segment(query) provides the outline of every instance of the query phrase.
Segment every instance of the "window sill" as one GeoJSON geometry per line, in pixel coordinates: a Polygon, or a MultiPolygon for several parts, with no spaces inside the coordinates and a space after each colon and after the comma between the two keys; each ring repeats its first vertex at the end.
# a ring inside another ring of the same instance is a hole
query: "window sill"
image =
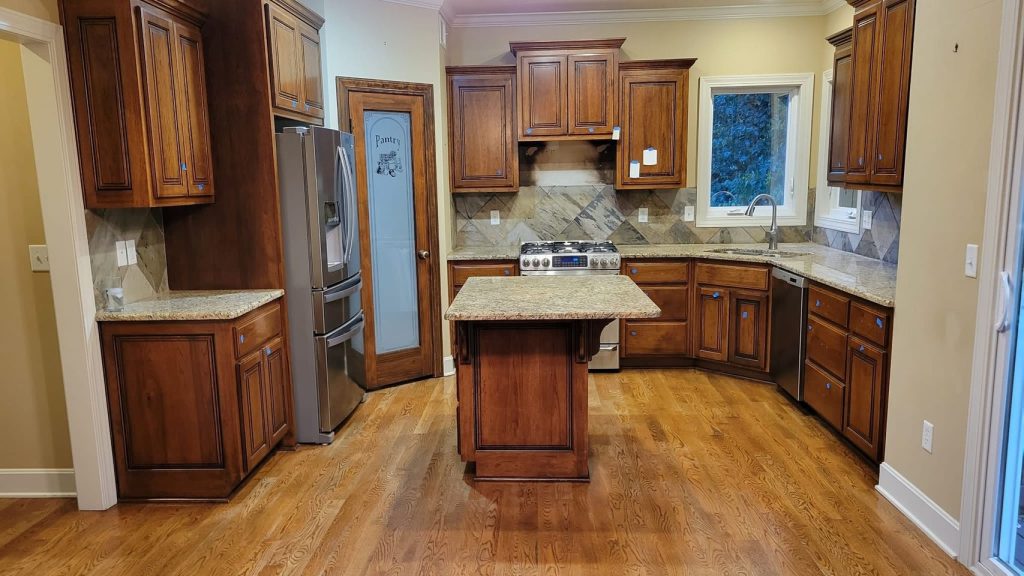
{"type": "MultiPolygon", "coordinates": [[[[771,216],[763,216],[759,215],[752,217],[748,217],[744,215],[727,216],[709,215],[698,215],[696,222],[696,226],[700,228],[713,227],[721,228],[740,227],[771,227],[771,216]]],[[[780,214],[776,217],[778,226],[805,226],[807,222],[806,216],[800,216],[789,214],[780,214]]]]}
{"type": "Polygon", "coordinates": [[[860,218],[851,219],[847,217],[826,215],[816,215],[814,225],[818,227],[854,234],[858,234],[861,232],[860,225],[860,218]]]}

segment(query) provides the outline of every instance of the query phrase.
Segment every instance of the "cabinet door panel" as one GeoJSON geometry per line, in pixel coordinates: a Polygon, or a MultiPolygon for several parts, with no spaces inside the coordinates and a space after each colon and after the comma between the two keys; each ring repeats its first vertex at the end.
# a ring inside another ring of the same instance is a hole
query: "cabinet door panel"
{"type": "Polygon", "coordinates": [[[271,77],[274,94],[274,106],[299,113],[299,103],[302,98],[302,90],[303,84],[298,23],[296,19],[286,12],[269,3],[266,7],[267,12],[268,40],[270,52],[271,77]]]}
{"type": "Polygon", "coordinates": [[[568,134],[567,107],[567,58],[563,56],[522,56],[518,59],[520,123],[520,139],[526,139],[547,136],[560,136],[568,134]]]}
{"type": "Polygon", "coordinates": [[[568,68],[571,75],[568,85],[568,97],[569,133],[575,135],[611,135],[615,119],[616,77],[616,57],[612,54],[594,54],[592,55],[569,55],[568,60],[568,68]]]}
{"type": "Polygon", "coordinates": [[[686,322],[664,322],[639,321],[635,322],[624,322],[623,356],[628,357],[670,355],[682,356],[689,354],[689,328],[686,322]]]}
{"type": "Polygon", "coordinates": [[[312,27],[303,23],[300,27],[300,42],[302,69],[303,95],[303,113],[318,118],[324,118],[323,79],[322,72],[320,36],[318,31],[312,27]]]}
{"type": "Polygon", "coordinates": [[[843,430],[843,415],[845,388],[842,383],[820,369],[813,362],[805,362],[805,370],[804,397],[807,404],[824,419],[837,430],[843,430]]]}
{"type": "Polygon", "coordinates": [[[850,105],[850,129],[846,181],[852,183],[865,183],[869,181],[871,168],[872,135],[871,122],[874,115],[876,75],[875,70],[878,22],[876,10],[856,15],[853,30],[852,87],[850,105]]]}
{"type": "Polygon", "coordinates": [[[288,425],[290,406],[290,397],[289,374],[286,351],[280,338],[267,345],[263,351],[267,378],[267,389],[266,393],[267,401],[266,411],[270,428],[271,444],[275,444],[283,438],[288,430],[288,425]]]}
{"type": "Polygon", "coordinates": [[[154,187],[155,197],[159,199],[186,197],[189,193],[186,181],[187,160],[182,133],[183,122],[180,117],[180,105],[184,99],[179,93],[180,86],[174,24],[171,20],[139,7],[138,11],[142,36],[144,79],[144,86],[149,128],[150,151],[152,155],[152,170],[155,178],[154,187]]]}
{"type": "Polygon", "coordinates": [[[847,343],[847,333],[811,315],[807,320],[807,328],[806,343],[807,357],[829,372],[841,382],[845,380],[847,363],[846,353],[847,343]]]}
{"type": "Polygon", "coordinates": [[[206,86],[201,33],[199,29],[191,24],[175,23],[175,32],[181,75],[180,85],[181,107],[181,132],[187,160],[185,171],[189,196],[213,196],[214,194],[206,86]]]}
{"type": "Polygon", "coordinates": [[[689,290],[686,285],[679,286],[642,286],[644,293],[661,309],[661,316],[657,319],[668,321],[686,321],[688,316],[689,290]]]}
{"type": "Polygon", "coordinates": [[[262,352],[257,351],[238,364],[238,380],[240,396],[243,434],[243,451],[245,458],[247,471],[251,470],[270,452],[271,442],[266,411],[267,401],[266,396],[267,384],[266,365],[261,357],[262,352]]]}
{"type": "Polygon", "coordinates": [[[768,346],[768,293],[737,291],[731,292],[730,313],[730,332],[729,359],[730,363],[759,370],[767,370],[768,346]]]}
{"type": "Polygon", "coordinates": [[[878,99],[875,110],[872,168],[871,182],[877,184],[902,186],[910,75],[914,11],[913,0],[886,0],[880,10],[880,64],[878,72],[878,99]]]}
{"type": "Polygon", "coordinates": [[[515,191],[518,187],[518,152],[515,139],[514,114],[515,99],[513,74],[499,75],[453,75],[449,77],[450,112],[449,117],[451,128],[450,145],[453,191],[515,191]]]}
{"type": "Polygon", "coordinates": [[[876,461],[881,460],[883,444],[884,424],[882,415],[885,405],[885,385],[887,368],[886,353],[855,337],[851,337],[849,341],[845,420],[843,433],[846,438],[876,461]]]}
{"type": "Polygon", "coordinates": [[[829,165],[828,182],[844,183],[847,169],[850,132],[850,120],[853,66],[852,47],[848,44],[844,47],[836,50],[833,62],[832,107],[831,115],[829,165]]]}
{"type": "Polygon", "coordinates": [[[728,361],[728,318],[729,292],[723,289],[700,286],[698,290],[697,305],[697,328],[698,338],[696,355],[700,358],[723,362],[728,361]]]}

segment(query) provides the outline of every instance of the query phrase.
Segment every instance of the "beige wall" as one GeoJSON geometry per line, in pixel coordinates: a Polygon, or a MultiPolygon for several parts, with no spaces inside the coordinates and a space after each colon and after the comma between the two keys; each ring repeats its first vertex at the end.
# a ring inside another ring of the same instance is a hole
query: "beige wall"
{"type": "MultiPolygon", "coordinates": [[[[448,64],[515,64],[507,43],[517,40],[548,40],[626,37],[623,52],[623,59],[697,58],[697,62],[691,70],[687,156],[688,186],[696,186],[698,79],[702,76],[790,73],[815,73],[815,86],[812,142],[812,151],[817,150],[819,92],[824,72],[831,64],[823,65],[823,51],[827,45],[823,35],[825,17],[792,17],[788,18],[766,18],[545,26],[453,28],[449,37],[448,64]]],[[[812,153],[809,174],[812,188],[816,175],[816,154],[812,153]]]]}
{"type": "Polygon", "coordinates": [[[979,243],[982,236],[1001,10],[999,0],[947,0],[940,2],[921,2],[917,5],[901,239],[886,455],[886,461],[956,519],[960,510],[978,281],[963,277],[963,256],[966,243],[979,243]],[[922,420],[935,424],[933,455],[920,448],[922,420]]]}
{"type": "MultiPolygon", "coordinates": [[[[446,93],[443,70],[443,51],[440,47],[440,23],[437,11],[376,0],[329,0],[325,6],[326,28],[327,126],[337,127],[337,102],[336,77],[343,76],[424,83],[434,85],[434,118],[440,254],[435,255],[441,264],[441,307],[447,303],[446,257],[451,247],[451,204],[447,173],[447,156],[446,93]]],[[[443,350],[449,350],[449,331],[446,324],[442,328],[443,350]]]]}
{"type": "Polygon", "coordinates": [[[71,468],[71,458],[54,308],[49,274],[30,272],[27,248],[29,244],[45,244],[39,194],[36,177],[21,60],[21,46],[12,42],[0,39],[0,134],[0,210],[0,302],[4,303],[0,310],[0,359],[3,370],[0,380],[0,437],[8,439],[0,444],[0,468],[71,468]]]}
{"type": "Polygon", "coordinates": [[[59,13],[57,4],[57,0],[0,0],[0,7],[5,8],[37,18],[53,22],[59,22],[59,13]]]}

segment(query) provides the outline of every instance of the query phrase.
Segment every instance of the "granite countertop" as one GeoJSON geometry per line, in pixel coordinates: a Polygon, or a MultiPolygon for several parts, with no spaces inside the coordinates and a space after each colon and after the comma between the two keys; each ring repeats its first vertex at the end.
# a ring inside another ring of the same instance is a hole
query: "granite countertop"
{"type": "Polygon", "coordinates": [[[96,320],[101,322],[150,321],[177,321],[232,320],[275,300],[283,296],[285,291],[278,289],[262,290],[198,291],[174,291],[161,294],[153,298],[127,304],[122,311],[114,312],[103,310],[97,310],[96,320]]]}
{"type": "Polygon", "coordinates": [[[657,318],[662,312],[629,277],[616,275],[606,276],[471,277],[460,291],[445,314],[446,320],[461,321],[492,320],[547,320],[637,318],[657,318]]]}
{"type": "MultiPolygon", "coordinates": [[[[891,307],[895,306],[896,278],[896,266],[891,264],[814,243],[780,244],[780,250],[805,253],[800,256],[784,258],[715,253],[711,250],[726,248],[746,248],[765,249],[765,244],[744,245],[738,244],[617,245],[622,258],[697,258],[770,264],[883,306],[891,307]]],[[[518,246],[482,248],[457,248],[448,255],[449,260],[517,259],[519,254],[518,246]]]]}

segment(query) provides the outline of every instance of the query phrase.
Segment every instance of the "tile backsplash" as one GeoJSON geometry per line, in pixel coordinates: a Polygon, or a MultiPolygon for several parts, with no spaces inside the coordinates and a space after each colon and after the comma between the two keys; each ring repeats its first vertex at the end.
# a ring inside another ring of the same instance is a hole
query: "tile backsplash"
{"type": "Polygon", "coordinates": [[[86,222],[88,235],[96,305],[99,310],[105,306],[105,289],[119,282],[123,286],[126,302],[135,302],[168,291],[167,267],[162,216],[160,210],[133,209],[86,210],[86,222]],[[115,242],[122,240],[135,240],[138,263],[118,269],[115,242]]]}
{"type": "MultiPolygon", "coordinates": [[[[616,191],[613,185],[614,153],[608,144],[562,143],[556,146],[533,145],[520,147],[521,187],[517,194],[460,194],[454,196],[456,247],[506,246],[533,240],[607,240],[620,244],[718,244],[767,242],[767,227],[702,228],[684,220],[684,208],[696,204],[696,189],[616,191]],[[648,209],[648,223],[639,223],[639,210],[642,206],[648,209]],[[500,214],[500,224],[492,225],[489,220],[493,209],[500,214]]],[[[896,264],[898,260],[901,196],[863,191],[862,208],[873,212],[873,228],[856,235],[808,225],[780,227],[780,242],[812,242],[896,264]]],[[[814,220],[814,189],[809,192],[808,223],[814,220]]]]}

